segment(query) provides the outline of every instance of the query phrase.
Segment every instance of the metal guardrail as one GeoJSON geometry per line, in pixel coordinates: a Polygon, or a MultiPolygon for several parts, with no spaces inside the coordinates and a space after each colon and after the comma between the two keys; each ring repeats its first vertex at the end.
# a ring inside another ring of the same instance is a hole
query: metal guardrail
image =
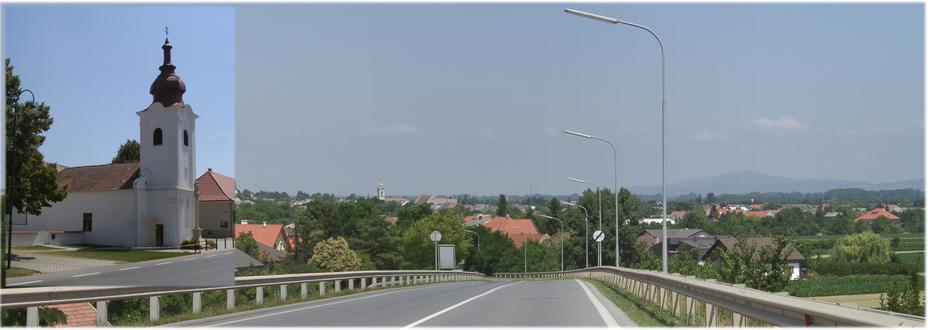
{"type": "Polygon", "coordinates": [[[719,312],[723,310],[732,312],[732,326],[743,327],[750,319],[778,326],[858,326],[881,327],[925,327],[925,318],[921,317],[866,308],[856,308],[748,288],[743,285],[722,283],[678,274],[668,274],[656,271],[611,267],[594,267],[585,269],[560,272],[518,273],[496,273],[497,278],[532,278],[549,279],[585,277],[599,279],[671,312],[675,316],[694,317],[699,307],[704,306],[705,314],[705,326],[719,326],[719,312]]]}
{"type": "Polygon", "coordinates": [[[480,273],[455,271],[398,271],[370,271],[315,273],[236,277],[234,286],[179,289],[175,287],[114,286],[76,286],[21,288],[7,288],[0,291],[0,309],[27,308],[27,326],[38,326],[38,307],[58,304],[96,302],[97,324],[106,324],[107,316],[107,302],[115,300],[149,298],[149,319],[156,322],[160,317],[159,297],[164,295],[185,294],[193,294],[192,311],[195,315],[201,311],[201,296],[203,292],[218,291],[226,291],[227,310],[235,309],[235,289],[256,288],[256,303],[260,305],[264,302],[264,286],[280,285],[280,300],[287,300],[287,285],[300,284],[301,298],[307,298],[309,294],[308,283],[319,283],[317,292],[321,297],[326,294],[326,282],[333,282],[334,293],[341,291],[344,282],[349,290],[354,289],[356,282],[361,290],[376,287],[384,287],[473,280],[483,279],[484,275],[480,273]]]}

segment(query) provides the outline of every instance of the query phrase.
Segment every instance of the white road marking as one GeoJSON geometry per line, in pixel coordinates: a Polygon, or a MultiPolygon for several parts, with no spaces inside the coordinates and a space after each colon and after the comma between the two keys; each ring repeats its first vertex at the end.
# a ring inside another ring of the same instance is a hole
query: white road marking
{"type": "Polygon", "coordinates": [[[136,267],[131,267],[119,269],[121,271],[136,269],[142,268],[138,266],[134,266],[136,267]]]}
{"type": "Polygon", "coordinates": [[[578,279],[574,279],[582,288],[588,298],[594,306],[598,313],[607,327],[620,327],[616,321],[613,317],[587,287],[585,284],[578,279]]]}
{"type": "Polygon", "coordinates": [[[38,283],[43,281],[41,280],[33,280],[35,281],[31,281],[16,283],[8,284],[8,286],[13,286],[29,284],[38,283]]]}
{"type": "Polygon", "coordinates": [[[214,257],[218,255],[214,254],[212,255],[207,255],[206,258],[214,257]]]}
{"type": "Polygon", "coordinates": [[[73,275],[72,278],[87,276],[100,274],[100,272],[95,272],[91,273],[77,275],[73,275]]]}
{"type": "Polygon", "coordinates": [[[233,253],[231,252],[222,253],[225,255],[229,255],[233,253]]]}
{"type": "Polygon", "coordinates": [[[465,300],[442,310],[428,316],[412,323],[402,328],[406,329],[414,327],[433,318],[441,315],[447,312],[463,305],[469,302],[489,294],[504,287],[515,284],[521,283],[523,281],[518,281],[520,282],[511,283],[494,288],[483,293],[465,300]]]}
{"type": "Polygon", "coordinates": [[[233,320],[209,325],[204,325],[199,327],[217,327],[239,322],[252,320],[294,312],[339,304],[343,303],[357,301],[382,296],[398,293],[410,291],[410,290],[425,289],[430,287],[416,287],[412,288],[404,289],[377,294],[368,295],[361,297],[317,305],[271,313],[233,320]]]}
{"type": "Polygon", "coordinates": [[[164,265],[174,263],[170,261],[166,262],[164,262],[156,264],[156,266],[164,265]]]}
{"type": "Polygon", "coordinates": [[[186,258],[188,259],[183,259],[183,261],[190,261],[198,259],[199,258],[186,258]]]}

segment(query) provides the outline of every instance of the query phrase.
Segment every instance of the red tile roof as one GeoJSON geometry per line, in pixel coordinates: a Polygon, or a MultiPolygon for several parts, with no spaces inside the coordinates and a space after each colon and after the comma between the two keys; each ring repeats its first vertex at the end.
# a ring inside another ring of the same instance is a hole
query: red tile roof
{"type": "Polygon", "coordinates": [[[386,221],[394,225],[397,223],[398,219],[398,217],[394,216],[385,216],[384,219],[384,221],[386,221]]]}
{"type": "Polygon", "coordinates": [[[503,232],[511,239],[516,247],[519,248],[524,244],[525,240],[541,241],[543,235],[540,234],[531,219],[513,219],[506,217],[500,217],[498,216],[482,224],[485,227],[491,230],[503,232]]]}
{"type": "Polygon", "coordinates": [[[234,179],[215,172],[210,169],[197,179],[198,189],[198,201],[232,201],[235,197],[235,181],[234,179]]]}
{"type": "Polygon", "coordinates": [[[880,217],[884,217],[890,220],[899,220],[899,218],[891,213],[882,208],[876,208],[861,215],[855,219],[855,222],[864,221],[872,221],[877,219],[880,217]]]}
{"type": "MultiPolygon", "coordinates": [[[[746,244],[746,248],[750,249],[753,245],[755,249],[754,257],[758,258],[760,254],[760,249],[763,247],[775,248],[776,244],[775,238],[771,237],[748,237],[746,244]]],[[[718,241],[710,249],[722,248],[727,250],[736,246],[738,240],[736,238],[728,236],[729,237],[719,237],[718,241]]],[[[805,258],[792,244],[788,244],[783,253],[790,252],[786,258],[788,262],[801,262],[805,258]]]]}
{"type": "Polygon", "coordinates": [[[282,236],[285,243],[286,241],[288,245],[290,241],[283,228],[284,224],[245,224],[237,223],[234,225],[235,233],[235,237],[239,236],[243,233],[251,232],[256,242],[272,248],[276,248],[277,239],[282,236]]]}
{"type": "Polygon", "coordinates": [[[139,175],[139,163],[115,163],[114,164],[83,166],[62,168],[57,174],[57,184],[60,186],[67,186],[68,192],[111,191],[132,188],[132,183],[139,175]]]}
{"type": "Polygon", "coordinates": [[[743,214],[745,217],[762,218],[769,216],[769,211],[744,211],[743,214]]]}
{"type": "Polygon", "coordinates": [[[83,302],[85,303],[77,303],[53,305],[46,306],[46,307],[56,309],[65,314],[66,318],[66,323],[56,325],[56,327],[96,327],[96,311],[90,303],[83,302]]]}

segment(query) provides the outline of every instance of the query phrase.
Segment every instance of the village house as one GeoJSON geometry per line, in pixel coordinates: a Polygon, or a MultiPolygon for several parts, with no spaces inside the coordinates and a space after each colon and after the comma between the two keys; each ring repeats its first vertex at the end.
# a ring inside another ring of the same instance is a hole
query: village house
{"type": "Polygon", "coordinates": [[[507,217],[498,217],[500,216],[488,220],[481,225],[492,231],[498,231],[504,233],[514,244],[516,248],[521,248],[527,240],[542,242],[545,236],[540,233],[534,223],[531,219],[514,219],[507,217]]]}
{"type": "Polygon", "coordinates": [[[259,248],[259,254],[273,261],[278,261],[284,259],[288,253],[293,250],[292,242],[285,230],[283,224],[269,224],[265,221],[260,224],[252,224],[247,220],[243,220],[234,226],[235,234],[235,239],[246,233],[251,233],[259,248]]]}
{"type": "MultiPolygon", "coordinates": [[[[791,269],[790,279],[794,280],[799,279],[800,275],[801,265],[805,258],[792,244],[788,244],[783,252],[787,263],[791,269]]],[[[735,247],[738,241],[735,237],[720,237],[715,243],[705,254],[704,260],[718,261],[720,257],[721,252],[729,250],[735,247]]],[[[752,237],[747,239],[746,245],[748,249],[752,247],[755,249],[754,258],[759,258],[761,248],[776,248],[776,240],[771,237],[752,237]]]]}
{"type": "Polygon", "coordinates": [[[233,228],[235,208],[234,202],[236,189],[234,179],[215,172],[211,168],[197,179],[198,201],[197,213],[198,217],[198,224],[201,229],[202,236],[206,238],[225,238],[234,236],[233,228]]]}
{"type": "Polygon", "coordinates": [[[882,208],[876,208],[867,212],[862,214],[854,220],[854,222],[867,221],[874,221],[882,217],[894,222],[900,219],[899,217],[882,208]]]}

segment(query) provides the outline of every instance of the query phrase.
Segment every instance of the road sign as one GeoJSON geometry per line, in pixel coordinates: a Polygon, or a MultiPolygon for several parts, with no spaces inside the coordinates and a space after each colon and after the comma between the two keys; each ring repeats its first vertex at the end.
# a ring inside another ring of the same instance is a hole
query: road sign
{"type": "Polygon", "coordinates": [[[433,231],[430,235],[431,241],[436,242],[440,241],[442,237],[441,233],[438,231],[433,231]]]}
{"type": "Polygon", "coordinates": [[[601,231],[598,230],[593,233],[593,237],[596,242],[602,242],[604,239],[604,233],[601,231]]]}
{"type": "Polygon", "coordinates": [[[455,257],[455,246],[452,244],[438,244],[439,252],[439,269],[451,269],[455,268],[456,264],[455,257]]]}

